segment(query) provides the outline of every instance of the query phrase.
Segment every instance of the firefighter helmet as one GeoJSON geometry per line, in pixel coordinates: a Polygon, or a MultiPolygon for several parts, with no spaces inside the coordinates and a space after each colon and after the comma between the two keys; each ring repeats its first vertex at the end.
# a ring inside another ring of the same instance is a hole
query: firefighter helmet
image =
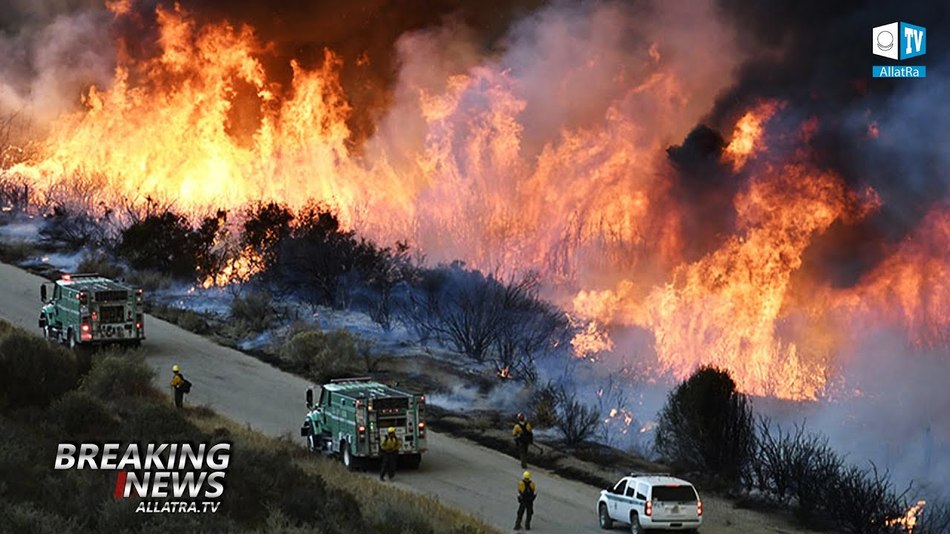
{"type": "Polygon", "coordinates": [[[390,434],[394,434],[396,431],[395,427],[389,427],[388,429],[388,433],[390,434]]]}
{"type": "Polygon", "coordinates": [[[524,471],[523,476],[524,479],[526,480],[530,480],[531,476],[531,475],[530,471],[524,471]]]}
{"type": "Polygon", "coordinates": [[[525,420],[525,416],[524,413],[518,413],[517,418],[519,421],[523,421],[525,420]]]}
{"type": "Polygon", "coordinates": [[[180,370],[180,368],[178,364],[174,364],[172,367],[173,372],[179,372],[180,370]]]}

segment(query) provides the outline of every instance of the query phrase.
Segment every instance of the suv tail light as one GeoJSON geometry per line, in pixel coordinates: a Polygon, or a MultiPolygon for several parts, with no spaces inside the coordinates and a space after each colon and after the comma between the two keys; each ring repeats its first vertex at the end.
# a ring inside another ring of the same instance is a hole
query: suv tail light
{"type": "Polygon", "coordinates": [[[647,500],[649,501],[646,501],[645,508],[644,512],[645,516],[649,517],[652,516],[653,510],[653,508],[652,501],[647,500]]]}
{"type": "Polygon", "coordinates": [[[703,514],[703,505],[701,500],[698,500],[697,504],[698,512],[698,516],[702,516],[703,514]]]}

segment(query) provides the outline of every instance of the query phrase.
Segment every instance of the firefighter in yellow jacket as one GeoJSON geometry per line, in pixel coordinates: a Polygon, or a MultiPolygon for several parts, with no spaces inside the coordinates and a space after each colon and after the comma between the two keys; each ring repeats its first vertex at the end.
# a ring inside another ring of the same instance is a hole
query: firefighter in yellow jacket
{"type": "Polygon", "coordinates": [[[527,462],[529,446],[533,443],[533,433],[531,424],[527,422],[524,413],[519,413],[517,417],[517,421],[512,430],[512,434],[519,452],[522,470],[527,468],[527,462]]]}
{"type": "Polygon", "coordinates": [[[401,445],[401,441],[396,434],[396,429],[393,427],[389,427],[388,432],[381,445],[382,458],[380,477],[381,482],[387,474],[390,480],[394,477],[398,455],[401,445]]]}
{"type": "Polygon", "coordinates": [[[186,392],[186,381],[180,371],[180,365],[176,364],[172,366],[173,376],[170,385],[173,390],[174,400],[176,408],[181,409],[183,402],[183,397],[186,392]]]}
{"type": "Polygon", "coordinates": [[[514,530],[521,530],[522,518],[524,517],[524,524],[525,530],[531,530],[531,521],[533,514],[533,503],[537,495],[537,489],[535,484],[531,479],[531,474],[528,470],[523,473],[523,478],[518,484],[518,501],[519,503],[514,530]]]}

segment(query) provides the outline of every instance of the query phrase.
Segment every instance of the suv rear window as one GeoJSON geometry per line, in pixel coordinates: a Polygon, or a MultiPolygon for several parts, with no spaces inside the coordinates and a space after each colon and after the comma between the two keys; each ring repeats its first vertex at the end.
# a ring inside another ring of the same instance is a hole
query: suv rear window
{"type": "Polygon", "coordinates": [[[654,486],[652,496],[654,500],[669,502],[692,502],[697,500],[696,494],[692,486],[654,486]]]}

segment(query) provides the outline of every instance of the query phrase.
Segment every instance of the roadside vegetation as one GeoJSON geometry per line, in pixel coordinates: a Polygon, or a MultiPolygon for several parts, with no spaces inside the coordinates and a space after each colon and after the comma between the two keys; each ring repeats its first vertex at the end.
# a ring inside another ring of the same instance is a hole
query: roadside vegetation
{"type": "Polygon", "coordinates": [[[919,501],[912,486],[902,490],[895,488],[887,472],[880,471],[873,463],[866,466],[852,465],[830,447],[825,437],[807,431],[803,423],[791,429],[784,429],[767,418],[754,416],[749,399],[738,391],[728,371],[707,367],[700,369],[670,392],[667,402],[659,415],[655,451],[680,473],[736,495],[745,506],[790,510],[805,527],[856,534],[878,534],[906,532],[933,534],[950,532],[950,525],[947,521],[950,505],[945,502],[929,502],[922,507],[913,525],[904,520],[906,512],[919,501]]]}
{"type": "Polygon", "coordinates": [[[103,352],[93,355],[90,365],[83,370],[73,353],[0,322],[0,430],[5,438],[0,441],[0,523],[10,532],[213,532],[266,532],[487,533],[493,530],[460,512],[445,507],[431,499],[350,475],[334,462],[310,455],[287,439],[273,439],[254,432],[198,406],[179,413],[152,384],[154,372],[132,353],[103,352]],[[116,472],[87,470],[53,471],[52,466],[59,442],[106,441],[124,442],[187,441],[195,443],[232,442],[232,454],[220,511],[213,514],[136,514],[137,499],[113,499],[116,472]]]}

